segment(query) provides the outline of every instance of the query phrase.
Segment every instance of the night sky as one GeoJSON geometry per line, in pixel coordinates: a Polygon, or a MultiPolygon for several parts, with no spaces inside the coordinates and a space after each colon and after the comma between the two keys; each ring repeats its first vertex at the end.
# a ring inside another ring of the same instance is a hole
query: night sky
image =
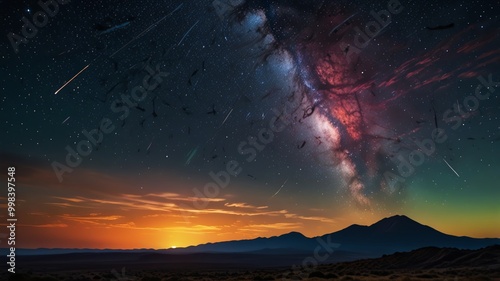
{"type": "MultiPolygon", "coordinates": [[[[500,237],[500,187],[498,183],[500,164],[500,94],[498,66],[500,61],[499,16],[500,6],[494,1],[356,1],[246,1],[242,0],[198,1],[60,1],[42,8],[36,1],[2,2],[0,126],[0,159],[3,183],[7,181],[7,166],[16,167],[18,232],[17,247],[122,248],[164,248],[235,239],[277,235],[296,230],[310,237],[336,231],[353,224],[371,224],[382,218],[400,213],[449,234],[477,237],[500,237]]],[[[6,189],[2,189],[2,209],[6,210],[6,189]]],[[[2,224],[8,216],[2,210],[0,217],[2,224]]]]}

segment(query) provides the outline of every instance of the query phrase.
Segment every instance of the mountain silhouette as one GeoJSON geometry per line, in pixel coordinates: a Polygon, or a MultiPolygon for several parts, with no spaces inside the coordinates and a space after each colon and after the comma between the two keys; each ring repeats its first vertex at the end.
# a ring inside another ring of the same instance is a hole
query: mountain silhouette
{"type": "Polygon", "coordinates": [[[321,236],[323,240],[328,238],[342,245],[338,249],[377,254],[386,254],[401,251],[409,251],[424,247],[450,247],[462,249],[477,249],[496,244],[500,244],[500,239],[491,238],[479,239],[467,237],[459,237],[442,233],[428,226],[419,223],[405,216],[399,215],[385,218],[369,226],[353,225],[337,232],[321,236]]]}
{"type": "MultiPolygon", "coordinates": [[[[156,250],[149,249],[119,250],[73,249],[18,249],[18,253],[24,255],[39,255],[73,253],[100,253],[104,252],[125,253],[191,254],[203,253],[210,254],[252,253],[262,255],[271,255],[282,254],[311,255],[315,250],[319,253],[330,253],[335,252],[334,256],[343,260],[352,260],[364,257],[379,257],[385,254],[410,251],[425,247],[453,248],[464,249],[478,249],[493,245],[500,245],[500,238],[479,238],[461,237],[445,234],[430,227],[419,223],[403,215],[398,215],[385,218],[369,226],[358,225],[354,224],[342,230],[316,237],[309,238],[298,232],[291,232],[286,234],[266,238],[260,237],[253,239],[228,241],[202,244],[183,248],[156,250]]],[[[6,253],[6,249],[2,249],[1,253],[6,253]]]]}
{"type": "MultiPolygon", "coordinates": [[[[309,238],[297,232],[291,232],[287,234],[265,238],[260,237],[255,239],[230,241],[204,244],[182,248],[167,250],[167,252],[178,253],[227,253],[250,252],[277,249],[313,252],[316,247],[320,246],[329,245],[338,251],[358,253],[373,257],[391,253],[409,251],[425,247],[449,247],[463,249],[477,249],[496,244],[500,244],[500,239],[494,238],[485,238],[481,239],[466,237],[461,237],[445,234],[425,225],[419,223],[403,215],[398,215],[385,218],[369,226],[353,225],[339,231],[317,237],[309,238]]],[[[329,251],[324,246],[319,252],[329,251]]]]}
{"type": "Polygon", "coordinates": [[[167,250],[168,252],[181,253],[228,253],[249,252],[273,249],[285,249],[302,250],[306,251],[316,246],[316,242],[313,239],[309,238],[298,232],[291,232],[279,236],[275,236],[267,238],[259,237],[254,239],[229,241],[203,244],[184,248],[171,249],[167,250]]]}
{"type": "Polygon", "coordinates": [[[500,245],[496,245],[474,250],[462,250],[454,248],[445,248],[427,247],[407,252],[400,253],[400,252],[374,259],[367,259],[331,265],[334,270],[340,267],[344,270],[349,271],[354,271],[360,268],[371,270],[404,269],[435,269],[440,268],[445,269],[458,268],[462,269],[471,268],[487,267],[491,271],[500,269],[498,262],[500,259],[500,245]]]}

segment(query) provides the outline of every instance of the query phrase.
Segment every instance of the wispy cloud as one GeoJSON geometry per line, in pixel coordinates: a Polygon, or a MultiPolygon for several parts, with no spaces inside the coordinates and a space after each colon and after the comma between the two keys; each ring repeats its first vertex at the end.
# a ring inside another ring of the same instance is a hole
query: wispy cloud
{"type": "Polygon", "coordinates": [[[39,228],[66,228],[70,225],[62,223],[50,223],[48,224],[43,224],[35,225],[23,224],[22,226],[34,227],[39,228]]]}
{"type": "Polygon", "coordinates": [[[103,222],[111,221],[115,221],[124,217],[122,216],[117,215],[103,216],[90,215],[86,216],[75,216],[68,214],[64,214],[60,216],[59,217],[65,220],[68,220],[82,223],[95,224],[99,225],[100,224],[104,224],[103,222]]]}
{"type": "Polygon", "coordinates": [[[326,223],[334,223],[335,221],[335,220],[328,218],[316,216],[304,216],[293,214],[285,214],[286,219],[287,218],[291,218],[305,220],[318,221],[326,223]]]}
{"type": "Polygon", "coordinates": [[[66,201],[73,202],[77,203],[85,201],[84,200],[79,198],[75,198],[63,197],[54,196],[53,198],[60,199],[66,201]]]}
{"type": "Polygon", "coordinates": [[[266,232],[270,230],[276,229],[285,230],[293,230],[298,229],[303,226],[302,225],[301,223],[273,223],[269,224],[253,224],[242,227],[239,229],[240,231],[251,232],[266,232]]]}
{"type": "Polygon", "coordinates": [[[254,209],[265,209],[269,207],[267,206],[255,206],[245,203],[225,203],[224,206],[229,207],[241,208],[254,209]]]}

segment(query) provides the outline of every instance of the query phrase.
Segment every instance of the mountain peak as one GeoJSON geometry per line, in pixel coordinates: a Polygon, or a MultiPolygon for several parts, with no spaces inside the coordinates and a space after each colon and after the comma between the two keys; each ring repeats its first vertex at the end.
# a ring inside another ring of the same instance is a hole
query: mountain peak
{"type": "Polygon", "coordinates": [[[383,222],[408,222],[420,224],[418,222],[404,215],[395,215],[393,216],[384,218],[373,224],[371,225],[374,225],[383,222]]]}
{"type": "Polygon", "coordinates": [[[406,216],[402,215],[396,215],[389,217],[385,218],[369,226],[369,228],[379,233],[384,232],[403,232],[408,233],[424,231],[437,231],[427,226],[423,225],[416,221],[406,216]]]}
{"type": "Polygon", "coordinates": [[[308,238],[302,234],[302,233],[294,231],[291,232],[287,233],[279,236],[279,237],[283,237],[298,238],[308,238]]]}

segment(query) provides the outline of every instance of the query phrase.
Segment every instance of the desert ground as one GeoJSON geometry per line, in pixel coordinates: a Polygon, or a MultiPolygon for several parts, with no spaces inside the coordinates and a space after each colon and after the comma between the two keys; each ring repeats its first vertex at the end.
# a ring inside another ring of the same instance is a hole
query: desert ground
{"type": "Polygon", "coordinates": [[[459,281],[463,280],[486,281],[500,280],[500,269],[484,268],[427,269],[405,270],[366,270],[362,268],[354,268],[347,264],[342,263],[331,265],[321,265],[315,268],[309,268],[294,271],[288,268],[249,270],[174,270],[127,268],[119,268],[106,271],[98,270],[47,272],[37,272],[29,271],[3,275],[2,280],[17,281],[106,281],[110,280],[123,281],[166,281],[217,280],[237,281],[246,280],[250,281],[279,280],[283,281],[290,280],[308,280],[315,281],[330,280],[353,281],[384,280],[401,281],[440,280],[459,281]]]}

